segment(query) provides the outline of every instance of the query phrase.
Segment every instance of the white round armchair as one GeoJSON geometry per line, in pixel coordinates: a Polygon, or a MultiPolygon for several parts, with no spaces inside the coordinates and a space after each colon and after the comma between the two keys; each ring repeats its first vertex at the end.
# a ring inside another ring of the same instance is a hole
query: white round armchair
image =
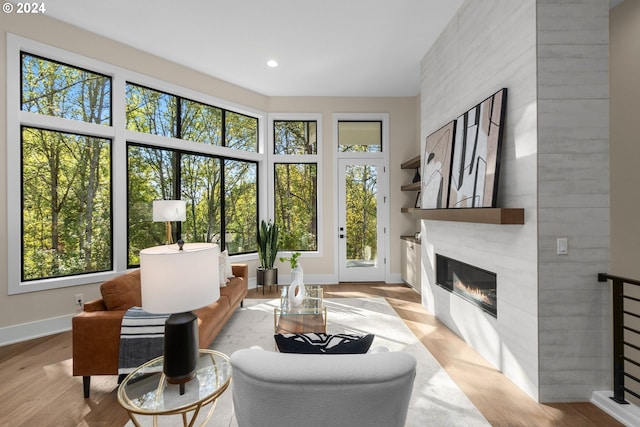
{"type": "Polygon", "coordinates": [[[416,359],[408,353],[387,351],[362,354],[347,354],[329,355],[280,353],[253,348],[238,350],[231,355],[231,362],[233,371],[232,390],[235,416],[239,427],[360,427],[404,427],[416,371],[416,359]]]}

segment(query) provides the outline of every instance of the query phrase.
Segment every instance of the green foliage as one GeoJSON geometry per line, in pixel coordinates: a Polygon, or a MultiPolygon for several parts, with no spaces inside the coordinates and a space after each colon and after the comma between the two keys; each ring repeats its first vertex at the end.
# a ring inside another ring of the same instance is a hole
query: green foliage
{"type": "MultiPolygon", "coordinates": [[[[50,130],[22,127],[22,227],[23,279],[28,280],[110,270],[113,260],[111,140],[50,130]]],[[[257,162],[127,143],[127,178],[128,264],[139,265],[139,249],[163,243],[165,224],[152,222],[152,201],[160,199],[182,199],[187,201],[187,220],[173,226],[176,239],[180,228],[182,237],[190,241],[216,242],[229,249],[230,254],[252,252],[257,249],[255,234],[258,201],[257,188],[257,162]]],[[[127,82],[126,87],[126,125],[129,130],[254,152],[258,149],[258,119],[127,82]]],[[[21,53],[21,109],[31,113],[110,126],[112,122],[111,77],[31,55],[21,53]]]]}
{"type": "Polygon", "coordinates": [[[347,229],[347,258],[358,260],[367,259],[367,248],[371,249],[371,259],[376,258],[377,238],[377,171],[375,167],[367,165],[352,165],[347,169],[346,180],[346,197],[347,211],[346,215],[347,229]]]}
{"type": "Polygon", "coordinates": [[[181,103],[181,138],[187,140],[209,144],[218,146],[222,146],[222,118],[223,114],[222,109],[182,98],[181,103]]]}
{"type": "Polygon", "coordinates": [[[278,241],[279,231],[278,226],[270,221],[268,223],[262,220],[257,234],[258,251],[261,267],[265,269],[272,269],[274,265],[278,250],[278,241]]]}
{"type": "Polygon", "coordinates": [[[298,266],[298,262],[297,260],[301,254],[300,252],[295,252],[293,253],[292,253],[290,258],[282,257],[278,258],[280,262],[290,262],[290,266],[292,270],[296,268],[298,266]]]}
{"type": "Polygon", "coordinates": [[[129,83],[126,86],[126,107],[127,129],[135,131],[171,137],[176,137],[177,129],[177,97],[157,91],[129,83]]]}
{"type": "Polygon", "coordinates": [[[275,145],[274,150],[274,154],[281,155],[294,155],[317,154],[317,121],[274,121],[274,139],[275,145]]]}
{"type": "MultiPolygon", "coordinates": [[[[276,163],[275,168],[275,221],[283,231],[281,246],[284,250],[295,251],[317,251],[317,215],[318,167],[316,163],[276,163]]],[[[317,141],[316,137],[317,125],[316,121],[274,121],[274,131],[275,153],[286,155],[311,155],[317,153],[317,141]]]]}
{"type": "MultiPolygon", "coordinates": [[[[23,280],[30,280],[110,270],[112,266],[111,221],[111,140],[50,130],[22,127],[22,169],[21,190],[23,199],[22,214],[22,226],[23,280]]],[[[98,124],[111,124],[111,78],[23,53],[22,58],[22,110],[43,115],[98,124]]]]}
{"type": "Polygon", "coordinates": [[[238,113],[227,111],[225,115],[225,133],[226,137],[225,146],[231,148],[253,152],[257,152],[258,148],[258,122],[257,118],[243,115],[238,113]]]}
{"type": "Polygon", "coordinates": [[[276,223],[284,230],[281,244],[283,249],[293,251],[312,251],[317,250],[317,164],[292,164],[275,164],[275,205],[276,223]]]}
{"type": "Polygon", "coordinates": [[[22,110],[44,115],[92,123],[111,125],[111,78],[49,60],[22,53],[22,110]]]}
{"type": "Polygon", "coordinates": [[[225,159],[224,163],[225,185],[224,191],[225,207],[225,244],[231,254],[257,251],[256,238],[256,222],[258,201],[257,180],[257,164],[255,163],[237,160],[225,159]]]}
{"type": "MultiPolygon", "coordinates": [[[[186,153],[178,151],[130,145],[128,149],[129,181],[129,265],[139,264],[138,253],[141,248],[163,244],[164,236],[164,224],[151,222],[151,201],[158,199],[174,199],[176,193],[187,202],[186,220],[180,224],[182,239],[192,242],[215,242],[227,248],[231,254],[256,251],[255,235],[257,210],[257,165],[253,162],[218,158],[202,154],[186,153]],[[222,235],[222,202],[224,196],[225,233],[222,235]],[[180,189],[176,188],[175,176],[180,170],[180,189]],[[224,191],[222,191],[222,172],[224,168],[224,191]]],[[[177,238],[177,225],[174,230],[177,238]]]]}
{"type": "MultiPolygon", "coordinates": [[[[257,211],[257,162],[220,158],[211,155],[158,148],[130,145],[128,149],[129,159],[129,265],[138,265],[138,251],[145,247],[162,244],[164,225],[150,222],[151,202],[156,199],[181,199],[187,202],[186,220],[174,226],[175,240],[179,227],[183,239],[193,242],[215,242],[228,249],[231,254],[256,251],[255,235],[257,211]]],[[[257,148],[257,119],[132,84],[127,84],[127,118],[128,128],[142,132],[175,137],[205,144],[222,145],[222,124],[224,119],[227,132],[227,146],[255,152],[257,148]]]]}

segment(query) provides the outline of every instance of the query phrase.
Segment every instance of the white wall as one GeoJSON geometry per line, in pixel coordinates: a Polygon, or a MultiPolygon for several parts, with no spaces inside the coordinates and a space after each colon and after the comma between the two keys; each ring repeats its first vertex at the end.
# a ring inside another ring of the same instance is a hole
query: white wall
{"type": "Polygon", "coordinates": [[[530,395],[537,399],[538,377],[537,276],[536,134],[537,112],[535,76],[536,70],[535,1],[469,1],[465,2],[436,44],[422,60],[421,112],[422,141],[432,132],[503,87],[508,88],[506,122],[501,161],[498,206],[525,208],[525,225],[490,225],[436,221],[422,221],[423,275],[423,304],[530,395]],[[435,252],[496,273],[497,277],[498,317],[494,318],[435,285],[435,252]]]}
{"type": "Polygon", "coordinates": [[[539,342],[540,401],[588,400],[593,390],[606,389],[609,384],[611,356],[608,285],[597,282],[597,273],[609,271],[609,78],[608,70],[609,38],[609,1],[593,0],[570,3],[560,3],[550,0],[539,0],[537,7],[538,71],[538,171],[539,342]],[[556,240],[559,236],[568,238],[569,255],[556,255],[556,240]]]}
{"type": "Polygon", "coordinates": [[[607,287],[597,281],[597,272],[608,271],[609,254],[608,61],[608,0],[561,3],[549,0],[511,1],[494,0],[481,2],[467,1],[434,48],[423,58],[422,139],[446,122],[504,86],[509,89],[506,133],[503,145],[498,206],[525,208],[525,226],[494,226],[423,221],[424,273],[428,290],[423,291],[425,305],[524,390],[539,401],[589,400],[592,391],[608,386],[610,368],[607,287]],[[498,318],[494,319],[434,286],[433,257],[436,252],[497,273],[498,281],[498,318]],[[569,255],[556,254],[556,238],[569,238],[569,255]]]}
{"type": "Polygon", "coordinates": [[[425,56],[422,63],[421,116],[421,139],[504,86],[508,88],[506,127],[503,143],[498,206],[525,208],[524,226],[502,226],[423,221],[423,303],[522,389],[540,401],[589,400],[592,390],[608,386],[608,314],[606,287],[596,281],[598,271],[608,271],[608,129],[607,44],[608,0],[560,3],[549,0],[495,0],[479,2],[466,0],[435,46],[425,56]],[[497,273],[498,316],[497,320],[436,286],[433,264],[436,252],[497,273]],[[560,256],[555,253],[556,237],[569,238],[569,255],[560,256]]]}

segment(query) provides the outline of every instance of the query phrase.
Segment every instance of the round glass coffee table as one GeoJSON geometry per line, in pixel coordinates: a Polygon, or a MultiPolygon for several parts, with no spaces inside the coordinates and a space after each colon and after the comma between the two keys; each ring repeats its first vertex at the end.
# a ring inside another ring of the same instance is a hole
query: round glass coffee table
{"type": "Polygon", "coordinates": [[[203,426],[209,420],[215,408],[216,399],[228,388],[231,380],[231,368],[229,357],[222,353],[206,349],[200,349],[197,370],[195,378],[185,384],[184,394],[180,394],[180,385],[168,383],[163,372],[163,356],[156,358],[144,364],[132,372],[123,380],[118,389],[118,400],[122,407],[127,410],[132,421],[136,426],[140,426],[134,415],[153,416],[153,425],[157,427],[157,416],[181,414],[184,426],[193,426],[203,406],[212,404],[202,423],[203,426]]]}

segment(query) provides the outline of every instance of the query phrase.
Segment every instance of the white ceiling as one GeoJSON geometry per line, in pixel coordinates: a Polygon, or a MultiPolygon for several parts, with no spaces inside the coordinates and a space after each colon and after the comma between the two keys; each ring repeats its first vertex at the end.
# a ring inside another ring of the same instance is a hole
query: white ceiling
{"type": "Polygon", "coordinates": [[[268,96],[414,96],[419,92],[420,60],[453,17],[464,0],[109,0],[57,0],[45,3],[49,16],[268,96]],[[275,58],[281,64],[275,69],[266,67],[266,60],[275,58]]]}

